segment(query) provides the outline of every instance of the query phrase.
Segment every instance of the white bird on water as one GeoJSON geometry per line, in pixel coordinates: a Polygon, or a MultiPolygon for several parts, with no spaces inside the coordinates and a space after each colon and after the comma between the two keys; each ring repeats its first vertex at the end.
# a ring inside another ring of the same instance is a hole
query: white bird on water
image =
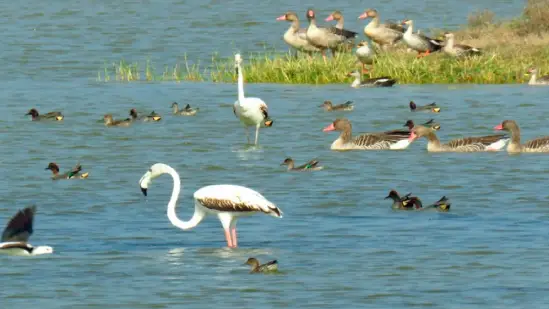
{"type": "Polygon", "coordinates": [[[248,144],[250,144],[249,133],[248,127],[252,126],[256,126],[255,145],[257,146],[258,142],[259,128],[263,125],[267,127],[271,127],[274,121],[268,117],[268,107],[266,103],[259,98],[251,97],[244,97],[244,86],[242,68],[242,59],[240,54],[235,54],[235,70],[237,71],[238,79],[238,100],[234,103],[233,110],[234,114],[239,118],[241,123],[245,126],[245,130],[248,144]]]}
{"type": "Polygon", "coordinates": [[[153,179],[165,174],[169,174],[172,176],[174,185],[171,197],[167,207],[167,215],[171,223],[175,226],[181,229],[186,230],[196,227],[207,215],[216,215],[220,220],[224,230],[228,248],[237,248],[237,241],[236,226],[238,218],[244,216],[248,216],[257,213],[264,213],[281,219],[283,214],[279,208],[256,191],[242,186],[232,185],[213,185],[202,187],[194,193],[195,207],[194,213],[192,217],[189,221],[183,221],[178,218],[175,210],[180,191],[181,184],[179,174],[171,167],[162,163],[156,163],[142,176],[139,182],[142,193],[147,197],[147,190],[153,179]]]}
{"type": "Polygon", "coordinates": [[[48,246],[40,246],[34,247],[27,242],[33,231],[33,220],[36,210],[36,206],[31,206],[17,212],[17,214],[13,216],[4,230],[1,238],[0,247],[0,253],[14,255],[37,255],[53,253],[53,248],[48,246]]]}

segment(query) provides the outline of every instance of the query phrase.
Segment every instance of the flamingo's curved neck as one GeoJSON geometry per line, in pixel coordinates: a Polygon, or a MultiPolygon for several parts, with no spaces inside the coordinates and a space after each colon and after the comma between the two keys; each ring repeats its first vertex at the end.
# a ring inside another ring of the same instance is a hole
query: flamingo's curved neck
{"type": "Polygon", "coordinates": [[[167,207],[167,214],[168,218],[173,225],[181,229],[185,230],[190,229],[198,225],[203,218],[204,217],[199,210],[195,206],[195,211],[192,218],[188,221],[183,221],[178,218],[175,210],[180,192],[180,188],[181,184],[179,176],[177,172],[172,168],[166,165],[166,171],[172,176],[173,180],[173,189],[171,197],[167,207]]]}
{"type": "Polygon", "coordinates": [[[242,68],[240,64],[237,64],[238,76],[238,96],[239,104],[242,105],[245,98],[244,93],[244,86],[243,77],[242,68]]]}

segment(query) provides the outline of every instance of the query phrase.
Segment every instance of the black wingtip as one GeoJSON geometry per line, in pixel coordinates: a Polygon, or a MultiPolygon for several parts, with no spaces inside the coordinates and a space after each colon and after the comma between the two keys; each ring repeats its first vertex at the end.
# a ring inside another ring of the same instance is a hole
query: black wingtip
{"type": "Polygon", "coordinates": [[[144,196],[147,196],[147,188],[141,188],[141,192],[142,192],[144,196]]]}

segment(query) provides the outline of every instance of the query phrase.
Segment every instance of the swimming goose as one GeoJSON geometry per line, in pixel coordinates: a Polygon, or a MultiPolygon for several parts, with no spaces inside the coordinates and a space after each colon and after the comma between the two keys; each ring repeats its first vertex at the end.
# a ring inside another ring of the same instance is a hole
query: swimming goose
{"type": "Polygon", "coordinates": [[[477,55],[481,55],[481,50],[477,48],[462,44],[455,44],[454,34],[446,32],[444,35],[447,40],[442,50],[447,54],[454,57],[470,56],[477,55]]]}
{"type": "Polygon", "coordinates": [[[333,142],[330,149],[333,150],[388,150],[405,149],[410,143],[408,140],[409,132],[401,133],[388,134],[384,132],[374,133],[365,133],[352,138],[352,127],[350,121],[345,118],[339,118],[323,129],[323,132],[336,131],[341,131],[339,138],[333,142]]]}
{"type": "Polygon", "coordinates": [[[273,120],[269,117],[267,104],[259,98],[251,97],[244,97],[244,85],[242,67],[242,59],[240,54],[235,54],[235,66],[238,76],[238,99],[233,106],[233,112],[239,119],[242,125],[244,125],[248,144],[250,143],[248,127],[252,126],[256,126],[255,143],[256,147],[258,144],[259,129],[261,126],[270,127],[273,125],[273,120]]]}
{"type": "Polygon", "coordinates": [[[308,54],[310,59],[312,52],[319,52],[321,49],[313,45],[308,41],[306,35],[307,29],[300,27],[299,19],[296,13],[292,11],[288,11],[287,13],[281,16],[276,19],[278,21],[288,21],[292,23],[289,28],[285,33],[283,37],[284,41],[290,46],[300,51],[304,52],[308,54]]]}
{"type": "Polygon", "coordinates": [[[433,39],[421,34],[413,33],[413,20],[404,20],[403,23],[409,26],[403,36],[403,41],[412,49],[418,52],[418,57],[426,56],[433,52],[441,50],[442,46],[442,40],[433,39]]]}
{"type": "Polygon", "coordinates": [[[530,85],[549,85],[549,75],[546,75],[538,78],[537,76],[538,70],[537,68],[530,68],[528,71],[528,72],[531,76],[531,77],[528,83],[530,85]]]}
{"type": "Polygon", "coordinates": [[[131,119],[119,120],[113,120],[113,118],[112,114],[108,114],[104,115],[104,122],[105,126],[109,127],[114,126],[126,127],[130,126],[132,122],[131,119]]]}
{"type": "Polygon", "coordinates": [[[139,116],[135,108],[132,108],[129,113],[131,122],[132,121],[141,121],[148,122],[155,121],[153,122],[159,121],[161,120],[161,116],[153,111],[148,115],[144,116],[139,116]]]}
{"type": "Polygon", "coordinates": [[[406,195],[401,197],[397,191],[393,190],[391,190],[388,195],[384,198],[387,199],[391,199],[393,200],[392,209],[409,209],[413,208],[415,204],[413,198],[416,198],[410,195],[413,193],[409,193],[406,195]]]}
{"type": "Polygon", "coordinates": [[[259,261],[256,258],[250,257],[245,264],[251,266],[251,270],[250,273],[261,273],[274,272],[278,271],[278,265],[277,260],[273,260],[261,265],[259,261]]]}
{"type": "Polygon", "coordinates": [[[523,144],[521,144],[520,128],[517,123],[513,120],[504,120],[502,123],[494,127],[495,130],[503,130],[507,131],[511,133],[511,140],[507,147],[507,151],[510,153],[531,152],[549,152],[549,136],[541,137],[531,140],[530,140],[523,144]]]}
{"type": "Polygon", "coordinates": [[[441,108],[436,105],[436,102],[431,103],[424,106],[418,106],[413,102],[415,101],[410,101],[409,106],[411,111],[413,112],[420,111],[424,111],[438,113],[440,112],[441,108]]]}
{"type": "Polygon", "coordinates": [[[58,174],[60,170],[59,167],[56,163],[52,162],[51,162],[45,170],[51,170],[52,174],[52,179],[54,180],[65,179],[83,179],[88,178],[89,174],[90,173],[84,173],[80,174],[80,173],[82,169],[81,165],[79,163],[69,171],[66,172],[62,174],[58,174]]]}
{"type": "Polygon", "coordinates": [[[318,107],[323,107],[324,110],[329,112],[332,111],[350,111],[354,110],[353,101],[348,101],[344,103],[337,105],[332,105],[332,101],[326,100],[323,104],[318,107]]]}
{"type": "Polygon", "coordinates": [[[369,48],[368,43],[367,41],[361,41],[357,46],[357,51],[356,49],[355,54],[357,58],[362,65],[362,73],[368,73],[368,70],[366,69],[366,65],[373,65],[375,55],[375,51],[374,50],[369,48]]]}
{"type": "Polygon", "coordinates": [[[495,135],[476,137],[469,137],[452,140],[445,144],[441,144],[433,129],[422,126],[416,126],[412,130],[409,138],[410,142],[422,137],[424,137],[428,140],[427,149],[430,152],[474,152],[495,151],[499,151],[505,146],[509,139],[507,135],[495,135]]]}
{"type": "Polygon", "coordinates": [[[173,102],[171,108],[172,106],[172,113],[175,115],[194,116],[200,109],[198,108],[191,108],[190,104],[187,104],[184,109],[180,110],[179,109],[178,103],[174,102],[173,102]]]}
{"type": "Polygon", "coordinates": [[[317,27],[316,22],[315,13],[312,9],[308,9],[306,15],[309,22],[309,25],[307,29],[306,36],[308,41],[315,46],[321,49],[322,56],[325,62],[327,61],[326,59],[325,50],[328,48],[332,49],[332,53],[343,41],[356,37],[357,33],[355,32],[344,29],[339,29],[335,27],[326,28],[322,27],[317,27]]]}
{"type": "Polygon", "coordinates": [[[35,108],[31,108],[26,115],[31,115],[33,121],[47,120],[60,121],[64,119],[64,117],[61,112],[49,112],[45,114],[41,115],[38,112],[35,108]]]}
{"type": "MultiPolygon", "coordinates": [[[[335,28],[342,30],[344,29],[344,18],[342,13],[338,10],[336,10],[328,16],[325,20],[326,22],[333,21],[337,21],[335,28]]],[[[332,53],[335,52],[351,52],[354,45],[354,37],[344,41],[340,44],[334,49],[332,49],[332,53]]]]}
{"type": "Polygon", "coordinates": [[[348,74],[349,77],[355,77],[354,81],[351,83],[351,87],[355,88],[368,87],[392,87],[396,82],[396,80],[391,78],[387,76],[371,78],[364,80],[361,79],[363,74],[356,70],[349,73],[348,74]]]}
{"type": "Polygon", "coordinates": [[[33,247],[28,241],[33,232],[33,221],[36,210],[36,206],[31,206],[19,211],[11,218],[2,234],[0,245],[0,253],[3,254],[23,256],[49,254],[53,253],[53,248],[49,246],[41,246],[33,247]]]}
{"type": "Polygon", "coordinates": [[[322,166],[318,166],[319,162],[318,160],[312,160],[300,166],[296,167],[294,167],[294,160],[291,158],[286,158],[282,164],[281,165],[281,166],[285,165],[289,166],[287,168],[288,171],[309,171],[322,170],[323,168],[322,166]]]}
{"type": "Polygon", "coordinates": [[[405,30],[402,26],[392,23],[380,24],[379,19],[379,15],[376,9],[368,9],[357,18],[361,19],[372,18],[371,22],[366,25],[364,29],[364,34],[373,41],[380,46],[385,50],[389,46],[393,45],[402,39],[405,30]]]}

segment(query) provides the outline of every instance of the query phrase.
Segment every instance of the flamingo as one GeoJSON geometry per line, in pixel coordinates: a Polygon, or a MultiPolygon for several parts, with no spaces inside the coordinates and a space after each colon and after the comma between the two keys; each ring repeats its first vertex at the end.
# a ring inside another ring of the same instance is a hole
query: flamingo
{"type": "Polygon", "coordinates": [[[266,103],[259,98],[251,97],[246,98],[244,95],[243,77],[241,63],[242,65],[242,59],[240,54],[235,54],[235,69],[238,75],[238,100],[234,103],[233,110],[234,114],[239,118],[241,123],[244,125],[248,144],[250,144],[248,127],[252,126],[256,126],[255,145],[257,147],[258,141],[259,129],[262,124],[267,127],[271,127],[274,121],[268,117],[268,107],[266,103]]]}
{"type": "Polygon", "coordinates": [[[49,246],[41,246],[33,247],[28,241],[28,240],[33,232],[33,221],[36,210],[36,206],[31,206],[17,212],[9,221],[2,234],[0,242],[0,253],[4,253],[12,255],[34,255],[49,254],[53,253],[53,248],[49,246]]]}
{"type": "Polygon", "coordinates": [[[175,210],[180,191],[181,184],[179,175],[171,166],[161,163],[156,163],[142,176],[139,182],[142,193],[147,197],[147,190],[153,179],[165,174],[171,174],[174,184],[172,194],[167,206],[167,214],[168,218],[173,225],[181,229],[186,230],[194,228],[208,215],[216,215],[220,220],[224,230],[228,248],[237,248],[237,242],[236,225],[239,217],[252,215],[258,213],[264,213],[278,218],[282,218],[283,213],[276,205],[269,201],[259,193],[251,189],[242,186],[234,185],[210,185],[201,188],[194,193],[195,207],[194,213],[192,217],[189,221],[183,221],[178,218],[175,210]]]}

